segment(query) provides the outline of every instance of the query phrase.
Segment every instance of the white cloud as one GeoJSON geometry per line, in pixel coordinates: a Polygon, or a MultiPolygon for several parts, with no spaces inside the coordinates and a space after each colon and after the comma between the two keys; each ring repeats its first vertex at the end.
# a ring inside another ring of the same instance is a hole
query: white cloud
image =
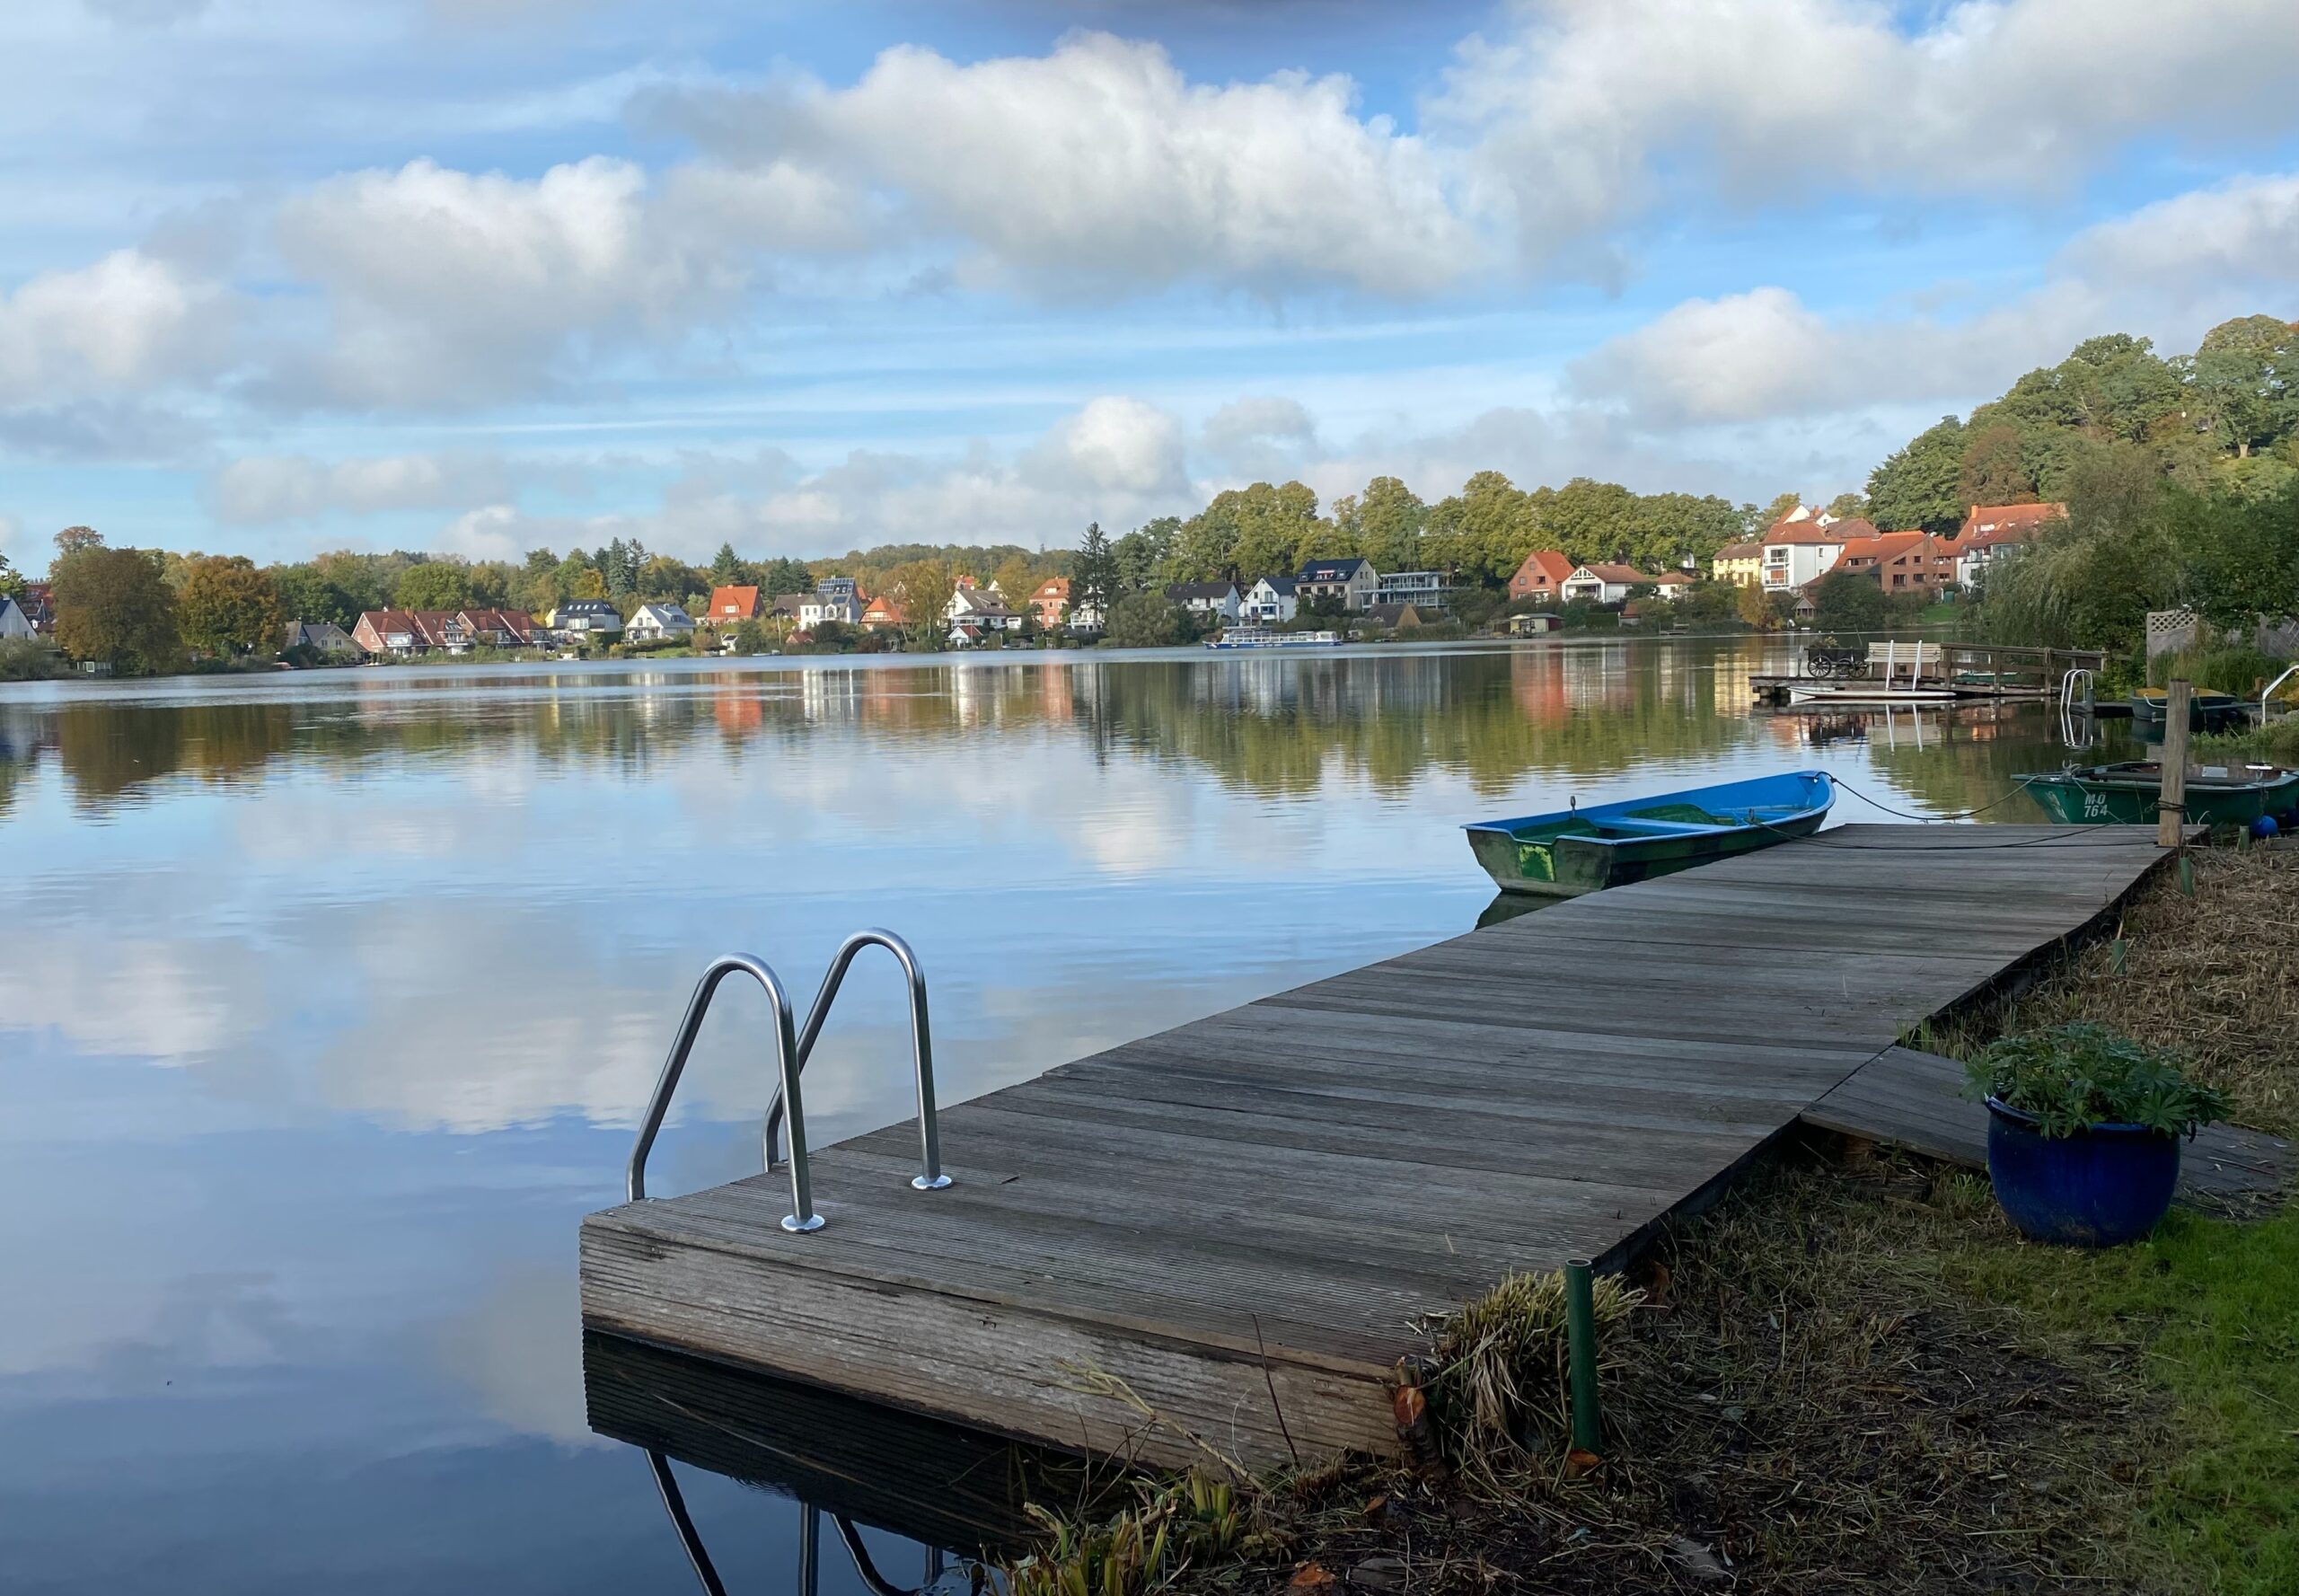
{"type": "Polygon", "coordinates": [[[1318,454],[1318,439],[1316,420],[1297,399],[1257,395],[1226,403],[1207,419],[1200,431],[1201,445],[1210,457],[1237,476],[1259,479],[1289,477],[1318,454]]]}
{"type": "Polygon", "coordinates": [[[1837,189],[1883,194],[2031,194],[2061,190],[2136,137],[2226,132],[2254,138],[2293,125],[2299,102],[2289,92],[2292,17],[2287,0],[2200,0],[2177,6],[2145,0],[1965,0],[1905,32],[1893,9],[1869,0],[1660,0],[1630,7],[1588,0],[1520,8],[1521,22],[1497,40],[1469,40],[1424,119],[1469,154],[1475,202],[1511,217],[1528,261],[1584,267],[1610,255],[1609,228],[1652,205],[1673,181],[1689,195],[1716,192],[1748,207],[1776,205],[1837,189]]]}
{"type": "Polygon", "coordinates": [[[0,299],[0,404],[29,404],[84,396],[130,392],[192,375],[215,362],[225,346],[225,307],[214,287],[188,279],[169,264],[135,249],[123,249],[85,268],[39,274],[0,299]]]}
{"type": "Polygon", "coordinates": [[[1192,84],[1158,45],[1079,32],[1045,55],[960,65],[926,48],[889,48],[851,88],[833,89],[811,79],[784,80],[754,91],[666,95],[657,103],[728,167],[783,159],[841,176],[854,193],[892,195],[920,234],[964,241],[959,279],[973,286],[1015,285],[1060,295],[1144,289],[1196,278],[1265,293],[1327,285],[1394,295],[1425,295],[1457,278],[1481,259],[1476,239],[1449,202],[1440,161],[1385,118],[1360,118],[1349,79],[1285,72],[1256,84],[1192,84]]]}
{"type": "Polygon", "coordinates": [[[454,507],[507,495],[509,473],[503,460],[487,455],[411,454],[323,461],[298,455],[250,456],[232,461],[214,475],[207,494],[212,513],[225,524],[251,525],[410,509],[454,507]]]}
{"type": "Polygon", "coordinates": [[[467,173],[418,159],[394,172],[368,171],[327,181],[282,206],[276,230],[287,262],[327,292],[331,324],[329,345],[290,385],[353,404],[471,403],[526,393],[559,375],[572,343],[610,347],[635,332],[675,333],[720,306],[743,280],[736,268],[691,255],[647,223],[645,172],[630,162],[597,157],[552,167],[536,181],[467,173]]]}
{"type": "Polygon", "coordinates": [[[2126,291],[2144,290],[2183,302],[2200,294],[2218,295],[2233,287],[2252,288],[2272,295],[2277,304],[2287,302],[2299,260],[2299,174],[2251,175],[2151,204],[2126,217],[2092,227],[2072,240],[2058,258],[2061,269],[2126,291]]]}
{"type": "Polygon", "coordinates": [[[1054,492],[1079,490],[1139,498],[1187,491],[1182,429],[1175,417],[1139,399],[1105,395],[1088,401],[1079,412],[1059,423],[1025,460],[1021,475],[1031,486],[1054,492]]]}

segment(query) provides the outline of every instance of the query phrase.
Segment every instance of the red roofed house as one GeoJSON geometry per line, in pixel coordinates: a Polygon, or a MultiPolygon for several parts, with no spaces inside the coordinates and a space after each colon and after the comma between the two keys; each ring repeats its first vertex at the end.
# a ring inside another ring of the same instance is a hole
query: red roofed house
{"type": "Polygon", "coordinates": [[[1954,574],[1957,584],[1967,589],[1976,587],[1999,550],[2033,541],[2066,516],[2066,506],[2057,502],[1993,507],[1971,506],[1959,533],[1954,574]]]}
{"type": "Polygon", "coordinates": [[[1069,604],[1070,583],[1067,578],[1054,577],[1042,582],[1030,595],[1027,602],[1042,626],[1050,629],[1059,626],[1069,604]]]}
{"type": "Polygon", "coordinates": [[[1872,523],[1859,517],[1838,519],[1801,509],[1768,528],[1762,540],[1761,585],[1766,592],[1796,591],[1832,569],[1846,542],[1881,535],[1872,523]]]}
{"type": "Polygon", "coordinates": [[[501,648],[529,647],[534,643],[534,624],[531,615],[519,612],[498,608],[463,610],[455,617],[468,639],[476,645],[501,648]]]}
{"type": "Polygon", "coordinates": [[[459,618],[451,613],[386,610],[362,613],[351,634],[362,650],[372,656],[408,657],[434,651],[463,652],[471,646],[470,638],[459,618]]]}
{"type": "Polygon", "coordinates": [[[1576,569],[1573,562],[1556,551],[1537,551],[1529,552],[1507,584],[1510,600],[1530,599],[1542,603],[1558,603],[1563,584],[1572,577],[1576,569]]]}
{"type": "Polygon", "coordinates": [[[1659,597],[1672,602],[1685,595],[1695,584],[1695,578],[1683,570],[1666,570],[1654,577],[1652,580],[1657,588],[1659,597]]]}
{"type": "Polygon", "coordinates": [[[884,630],[900,628],[907,623],[903,608],[883,595],[870,600],[863,611],[860,624],[870,630],[884,630]]]}
{"type": "Polygon", "coordinates": [[[719,586],[713,588],[702,623],[721,628],[729,628],[762,617],[761,589],[756,586],[719,586]]]}
{"type": "Polygon", "coordinates": [[[1921,592],[1930,595],[1954,583],[1957,555],[1951,541],[1936,538],[1921,531],[1886,533],[1847,541],[1831,570],[1873,577],[1887,593],[1921,592]]]}

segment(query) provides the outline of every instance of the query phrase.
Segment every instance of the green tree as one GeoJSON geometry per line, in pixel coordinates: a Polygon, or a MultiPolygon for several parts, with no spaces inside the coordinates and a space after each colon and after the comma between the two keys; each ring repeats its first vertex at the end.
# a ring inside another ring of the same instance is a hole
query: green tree
{"type": "Polygon", "coordinates": [[[197,649],[222,657],[258,651],[275,653],[282,645],[282,613],[279,598],[269,578],[244,556],[200,558],[192,564],[177,600],[178,623],[181,639],[197,649]]]}
{"type": "Polygon", "coordinates": [[[728,542],[723,542],[709,568],[709,576],[714,586],[748,586],[747,568],[728,542]]]}
{"type": "Polygon", "coordinates": [[[1965,451],[1959,475],[1958,496],[1965,505],[2000,505],[2035,502],[2035,482],[2028,460],[2027,436],[2020,426],[2009,420],[1995,420],[1982,426],[1977,419],[1968,430],[1965,451]]]}
{"type": "Polygon", "coordinates": [[[356,624],[360,611],[349,595],[312,564],[277,565],[268,571],[285,620],[315,623],[331,622],[348,630],[356,624]]]}
{"type": "MultiPolygon", "coordinates": [[[[1071,566],[1070,607],[1073,613],[1090,611],[1106,618],[1120,594],[1121,583],[1119,566],[1111,542],[1096,521],[1086,529],[1071,566]]],[[[1009,604],[1026,601],[1027,593],[1009,596],[1009,604]]]]}
{"type": "MultiPolygon", "coordinates": [[[[1391,475],[1373,478],[1355,502],[1352,517],[1355,532],[1354,552],[1370,561],[1378,571],[1393,572],[1423,569],[1420,543],[1430,509],[1401,480],[1391,475]]],[[[1336,522],[1342,517],[1339,505],[1335,505],[1336,522]]]]}
{"type": "Polygon", "coordinates": [[[1882,531],[1924,530],[1938,533],[1951,533],[1961,525],[1965,511],[1959,491],[1965,446],[1965,430],[1960,420],[1951,414],[1889,456],[1870,476],[1867,496],[1872,519],[1882,531]]]}
{"type": "Polygon", "coordinates": [[[759,573],[761,579],[759,583],[768,597],[810,594],[815,591],[815,580],[811,571],[804,563],[787,558],[779,558],[770,563],[759,573]]]}
{"type": "Polygon", "coordinates": [[[1886,595],[1877,581],[1850,571],[1830,571],[1811,583],[1808,590],[1814,603],[1816,624],[1829,630],[1876,630],[1885,625],[1888,609],[1886,595]]]}
{"type": "Polygon", "coordinates": [[[2220,323],[2205,336],[2191,363],[2191,385],[2215,440],[2240,458],[2292,431],[2299,417],[2299,328],[2271,315],[2252,315],[2220,323]]]}
{"type": "Polygon", "coordinates": [[[443,560],[431,560],[410,566],[399,578],[393,588],[393,604],[398,609],[414,611],[456,611],[472,604],[469,570],[460,564],[443,560]]]}
{"type": "Polygon", "coordinates": [[[1858,493],[1847,491],[1840,494],[1831,500],[1826,507],[1826,513],[1839,519],[1864,518],[1869,513],[1864,497],[1858,493]]]}
{"type": "Polygon", "coordinates": [[[1112,646],[1132,648],[1167,646],[1182,640],[1186,622],[1180,610],[1159,593],[1144,591],[1127,595],[1113,606],[1104,635],[1112,646]]]}
{"type": "Polygon", "coordinates": [[[4,552],[0,552],[0,597],[11,597],[22,593],[25,585],[25,578],[16,569],[4,552]]]}
{"type": "Polygon", "coordinates": [[[1119,589],[1126,593],[1163,585],[1172,560],[1176,540],[1183,524],[1177,516],[1154,518],[1115,540],[1112,546],[1117,567],[1119,589]]]}
{"type": "Polygon", "coordinates": [[[162,578],[159,560],[144,551],[109,548],[99,542],[84,542],[59,556],[51,569],[57,644],[76,660],[105,662],[144,675],[172,669],[181,657],[173,594],[162,578]]]}

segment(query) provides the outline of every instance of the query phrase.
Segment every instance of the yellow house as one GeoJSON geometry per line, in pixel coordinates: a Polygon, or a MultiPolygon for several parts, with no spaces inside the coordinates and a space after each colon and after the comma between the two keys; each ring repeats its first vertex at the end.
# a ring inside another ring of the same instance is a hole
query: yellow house
{"type": "Polygon", "coordinates": [[[1718,551],[1712,560],[1711,573],[1713,579],[1721,583],[1750,586],[1760,582],[1764,546],[1754,542],[1729,545],[1718,551]]]}

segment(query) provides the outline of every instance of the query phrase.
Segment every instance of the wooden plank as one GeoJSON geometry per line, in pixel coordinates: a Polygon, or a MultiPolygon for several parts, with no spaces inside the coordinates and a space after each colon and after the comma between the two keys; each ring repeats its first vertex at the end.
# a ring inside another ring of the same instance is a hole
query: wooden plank
{"type": "Polygon", "coordinates": [[[1801,1115],[1843,1128],[1884,1122],[1952,1152],[1969,1131],[1960,1106],[1936,1102],[1935,1080],[1871,1064],[1906,1027],[2099,918],[2162,856],[2114,833],[2081,846],[2049,827],[1854,827],[1683,875],[1579,900],[1288,991],[1105,1051],[945,1111],[942,1145],[957,1184],[932,1195],[911,1191],[913,1128],[895,1124],[816,1153],[814,1182],[828,1227],[805,1238],[782,1233],[783,1183],[765,1177],[594,1214],[582,1233],[585,1322],[1048,1444],[1189,1462],[1201,1439],[1255,1465],[1347,1447],[1394,1451],[1387,1385],[1396,1360],[1420,1345],[1414,1322],[1519,1270],[1552,1268],[1570,1255],[1619,1259],[1670,1212],[1712,1195],[1801,1115]]]}

